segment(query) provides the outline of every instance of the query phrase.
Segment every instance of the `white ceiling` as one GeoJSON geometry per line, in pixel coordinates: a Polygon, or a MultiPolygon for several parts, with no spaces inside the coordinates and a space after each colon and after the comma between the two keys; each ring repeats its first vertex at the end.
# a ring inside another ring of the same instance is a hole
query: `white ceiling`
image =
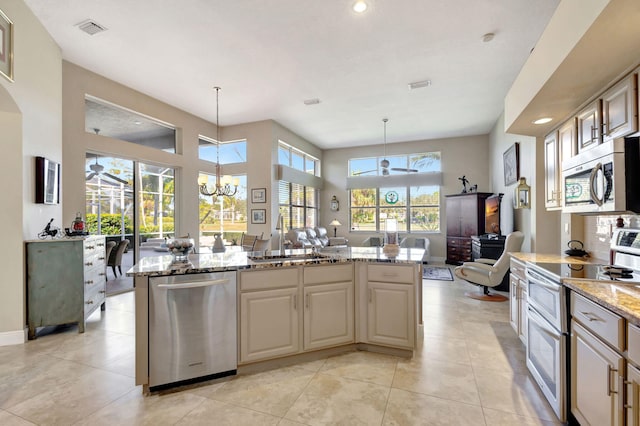
{"type": "Polygon", "coordinates": [[[64,59],[215,123],[215,86],[220,86],[220,122],[222,126],[268,119],[274,120],[323,149],[382,143],[382,117],[388,117],[387,138],[389,142],[487,134],[502,111],[506,94],[560,0],[367,0],[371,7],[360,16],[351,10],[353,0],[183,0],[179,1],[145,0],[25,0],[62,49],[64,59]],[[76,25],[88,18],[109,29],[92,36],[81,31],[76,25]],[[408,83],[430,79],[432,86],[409,91],[408,83]],[[490,32],[495,33],[494,41],[484,43],[481,36],[490,32]],[[305,106],[304,99],[320,98],[319,105],[305,106]]]}

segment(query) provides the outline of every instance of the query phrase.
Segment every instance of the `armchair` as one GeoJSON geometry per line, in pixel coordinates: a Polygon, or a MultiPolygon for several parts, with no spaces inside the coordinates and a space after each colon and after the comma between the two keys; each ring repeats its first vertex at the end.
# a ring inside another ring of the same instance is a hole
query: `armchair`
{"type": "Polygon", "coordinates": [[[497,260],[480,258],[473,262],[466,262],[462,265],[455,268],[454,272],[457,277],[483,288],[483,294],[466,292],[465,295],[475,299],[489,301],[504,301],[508,299],[505,296],[489,293],[488,287],[495,287],[500,284],[509,270],[510,264],[510,252],[520,251],[524,238],[524,234],[518,230],[510,234],[506,237],[504,250],[501,256],[497,260]]]}
{"type": "Polygon", "coordinates": [[[425,250],[425,252],[422,259],[423,263],[428,263],[430,260],[430,240],[427,238],[423,238],[411,237],[409,236],[402,239],[400,243],[400,248],[420,248],[425,250]]]}
{"type": "Polygon", "coordinates": [[[323,247],[330,247],[343,246],[343,247],[348,245],[348,240],[343,237],[328,237],[327,231],[325,227],[316,227],[315,232],[317,236],[323,247]]]}

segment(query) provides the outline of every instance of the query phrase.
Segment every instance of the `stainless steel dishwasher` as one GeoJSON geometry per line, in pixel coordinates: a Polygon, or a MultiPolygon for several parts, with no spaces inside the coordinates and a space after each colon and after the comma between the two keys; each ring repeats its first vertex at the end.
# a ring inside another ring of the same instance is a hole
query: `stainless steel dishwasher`
{"type": "Polygon", "coordinates": [[[151,390],[195,381],[236,374],[237,365],[236,272],[222,272],[152,277],[149,282],[149,385],[151,390]]]}

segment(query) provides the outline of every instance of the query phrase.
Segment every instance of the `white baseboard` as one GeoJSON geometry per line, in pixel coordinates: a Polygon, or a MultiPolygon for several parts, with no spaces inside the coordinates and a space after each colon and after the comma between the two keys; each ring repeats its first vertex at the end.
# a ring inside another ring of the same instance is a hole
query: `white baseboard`
{"type": "Polygon", "coordinates": [[[27,340],[27,327],[23,330],[19,330],[6,332],[0,332],[0,346],[7,346],[11,345],[24,344],[27,340]]]}

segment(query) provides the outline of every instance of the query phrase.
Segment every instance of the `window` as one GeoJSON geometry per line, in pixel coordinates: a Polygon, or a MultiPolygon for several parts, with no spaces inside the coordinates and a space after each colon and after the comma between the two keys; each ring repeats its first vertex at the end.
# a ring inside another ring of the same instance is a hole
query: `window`
{"type": "MultiPolygon", "coordinates": [[[[220,164],[242,163],[246,163],[247,153],[246,148],[247,144],[246,140],[221,142],[219,148],[219,156],[220,164]]],[[[200,159],[216,163],[218,155],[217,148],[218,145],[216,141],[200,135],[199,140],[199,157],[200,159]]]]}
{"type": "Polygon", "coordinates": [[[320,161],[316,158],[297,149],[279,140],[278,153],[278,163],[282,165],[287,166],[300,171],[311,174],[315,176],[319,176],[320,168],[320,161]]]}
{"type": "MultiPolygon", "coordinates": [[[[199,220],[200,244],[203,246],[212,246],[215,238],[215,234],[221,234],[226,241],[233,243],[234,241],[239,244],[242,233],[247,231],[247,183],[246,175],[233,175],[232,178],[238,178],[240,182],[235,196],[231,197],[218,197],[215,199],[210,196],[199,195],[199,220]]],[[[215,175],[200,173],[199,179],[206,178],[210,187],[215,185],[215,175]]]]}
{"type": "Polygon", "coordinates": [[[138,171],[141,181],[141,190],[138,195],[140,200],[139,206],[140,228],[139,230],[142,235],[148,238],[162,238],[174,233],[175,205],[175,188],[174,169],[171,168],[138,163],[138,171]]]}
{"type": "Polygon", "coordinates": [[[349,160],[350,215],[351,231],[383,232],[385,219],[396,219],[399,232],[440,232],[440,152],[426,153],[389,156],[384,157],[390,162],[389,167],[385,172],[380,166],[381,157],[358,158],[349,160]]]}
{"type": "Polygon", "coordinates": [[[316,227],[318,219],[317,196],[318,191],[314,188],[294,183],[283,181],[279,181],[279,213],[283,215],[284,219],[285,227],[289,229],[308,227],[316,227]]]}

